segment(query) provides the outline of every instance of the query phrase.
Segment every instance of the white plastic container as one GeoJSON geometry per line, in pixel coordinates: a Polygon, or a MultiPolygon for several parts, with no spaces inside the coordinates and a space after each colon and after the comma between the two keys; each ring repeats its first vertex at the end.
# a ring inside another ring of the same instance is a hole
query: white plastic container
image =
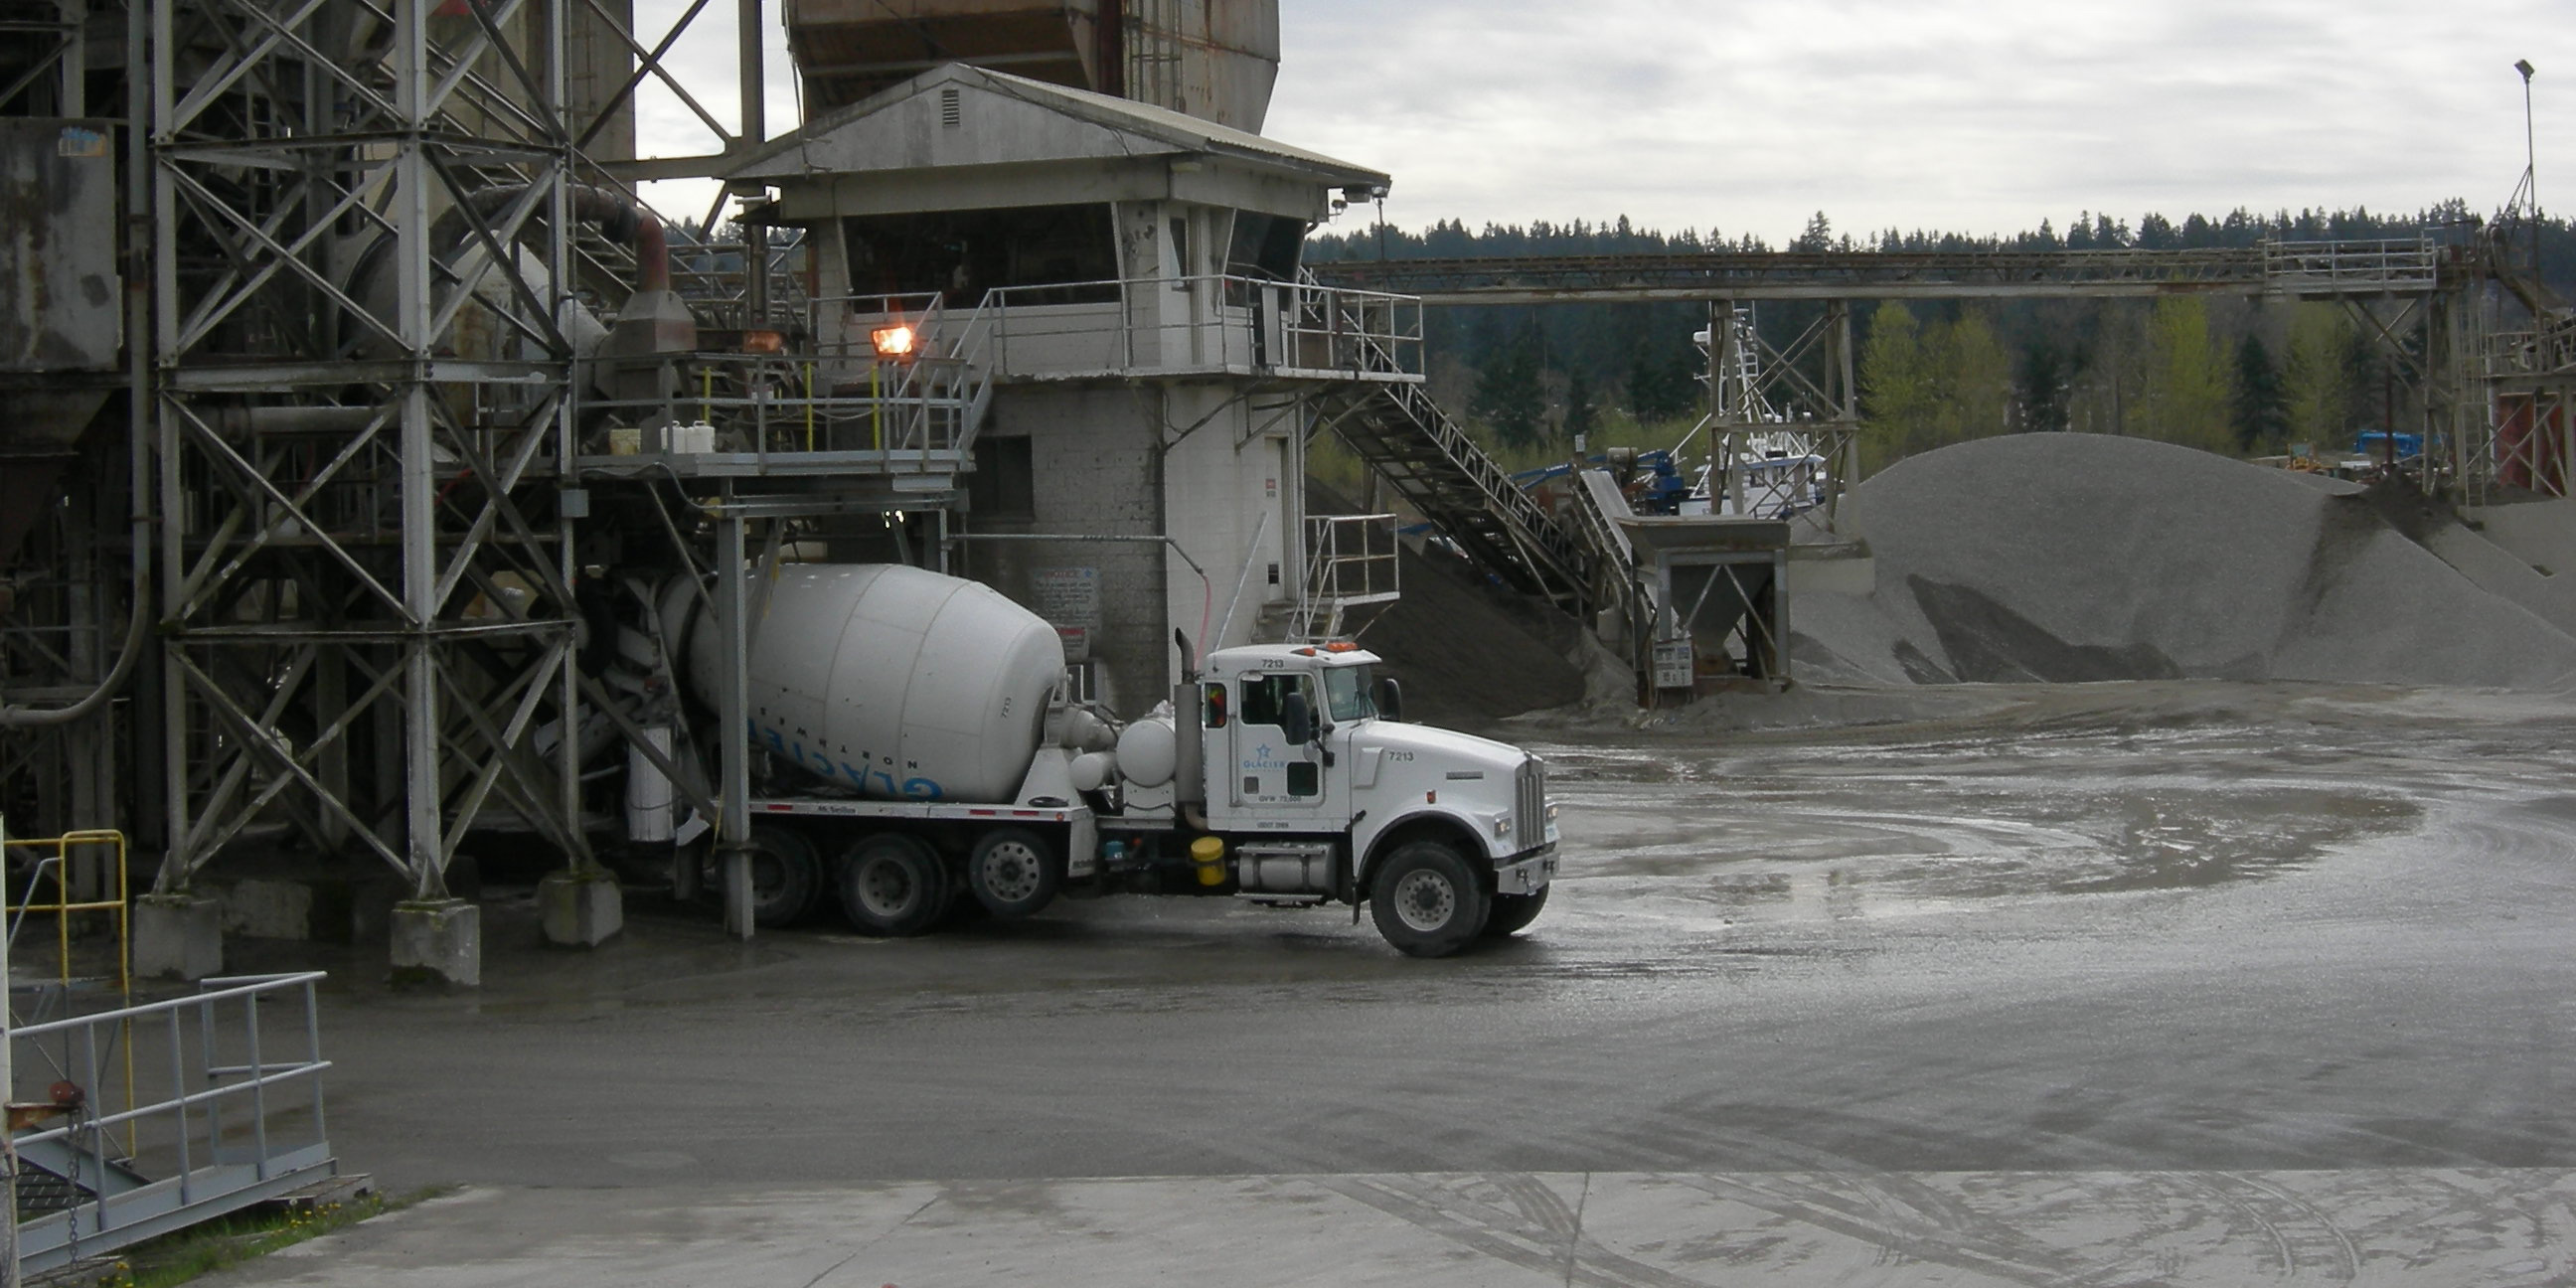
{"type": "MultiPolygon", "coordinates": [[[[818,777],[875,798],[1009,801],[1015,797],[1041,739],[1049,694],[1060,681],[1064,665],[1060,639],[1049,623],[987,586],[902,565],[783,565],[768,587],[752,586],[751,603],[767,611],[749,626],[749,714],[756,744],[818,777]]],[[[713,614],[700,610],[690,628],[688,678],[703,702],[716,705],[719,651],[713,614]]]]}

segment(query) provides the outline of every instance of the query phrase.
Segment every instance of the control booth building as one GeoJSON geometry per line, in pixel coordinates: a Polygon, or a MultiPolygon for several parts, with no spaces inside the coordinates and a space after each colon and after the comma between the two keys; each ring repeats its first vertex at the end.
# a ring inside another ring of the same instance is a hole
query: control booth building
{"type": "Polygon", "coordinates": [[[1303,505],[1304,449],[1323,409],[1368,386],[1420,381],[1420,309],[1412,299],[1317,287],[1299,271],[1303,239],[1345,199],[1384,192],[1386,175],[1163,108],[953,63],[818,118],[763,150],[730,176],[736,192],[773,194],[751,217],[805,230],[818,384],[846,394],[892,378],[974,392],[954,400],[974,466],[938,537],[948,571],[990,582],[1056,623],[1091,694],[1130,716],[1158,701],[1185,665],[1174,631],[1195,650],[1325,633],[1357,583],[1336,560],[1389,538],[1309,524],[1303,505]]]}

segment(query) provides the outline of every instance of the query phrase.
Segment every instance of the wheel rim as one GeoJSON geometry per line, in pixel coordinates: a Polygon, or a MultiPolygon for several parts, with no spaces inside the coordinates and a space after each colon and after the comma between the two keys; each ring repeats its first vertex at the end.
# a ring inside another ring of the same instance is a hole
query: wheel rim
{"type": "Polygon", "coordinates": [[[1456,915],[1457,895],[1451,881],[1434,871],[1418,870],[1406,874],[1397,881],[1393,894],[1393,907],[1398,918],[1407,928],[1419,932],[1433,932],[1445,928],[1456,915]]]}
{"type": "Polygon", "coordinates": [[[765,850],[753,852],[751,876],[754,897],[763,901],[776,897],[787,884],[786,865],[778,856],[765,850]]]}
{"type": "Polygon", "coordinates": [[[1005,902],[1018,902],[1033,897],[1041,887],[1040,858],[1026,843],[1005,840],[988,847],[981,861],[981,871],[986,889],[996,898],[1005,902]]]}
{"type": "Polygon", "coordinates": [[[872,915],[883,918],[896,917],[906,912],[917,897],[918,884],[905,864],[894,858],[880,858],[866,861],[858,874],[857,889],[860,903],[872,915]]]}

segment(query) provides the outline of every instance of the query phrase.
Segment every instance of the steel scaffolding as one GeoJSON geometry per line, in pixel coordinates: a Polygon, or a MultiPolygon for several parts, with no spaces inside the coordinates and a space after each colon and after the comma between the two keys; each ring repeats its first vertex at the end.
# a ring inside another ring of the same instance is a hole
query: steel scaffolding
{"type": "Polygon", "coordinates": [[[430,0],[395,0],[390,8],[251,0],[154,0],[149,4],[153,323],[152,404],[157,418],[163,755],[168,850],[154,889],[169,895],[254,824],[284,823],[322,851],[371,850],[402,874],[414,899],[440,900],[463,833],[506,812],[575,856],[586,855],[566,713],[574,710],[571,526],[556,491],[570,448],[572,347],[561,329],[571,295],[572,140],[564,107],[565,8],[559,1],[501,0],[456,14],[430,0]]]}

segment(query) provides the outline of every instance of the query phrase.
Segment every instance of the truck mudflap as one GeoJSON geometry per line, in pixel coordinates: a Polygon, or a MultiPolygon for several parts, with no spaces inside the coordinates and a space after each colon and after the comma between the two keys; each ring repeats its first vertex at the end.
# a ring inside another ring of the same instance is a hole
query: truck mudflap
{"type": "Polygon", "coordinates": [[[1497,865],[1496,872],[1496,893],[1512,895],[1530,895],[1547,886],[1557,875],[1560,861],[1552,845],[1497,865]]]}

